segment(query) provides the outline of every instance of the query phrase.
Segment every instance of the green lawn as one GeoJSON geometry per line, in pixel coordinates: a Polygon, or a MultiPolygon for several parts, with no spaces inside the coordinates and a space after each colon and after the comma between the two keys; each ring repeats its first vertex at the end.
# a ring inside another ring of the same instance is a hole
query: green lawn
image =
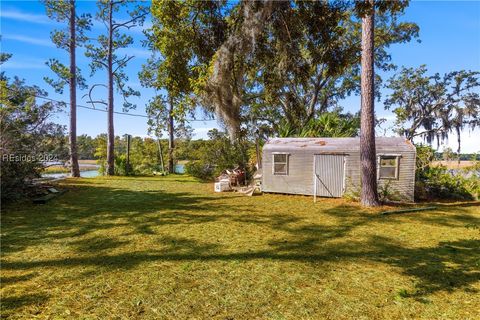
{"type": "Polygon", "coordinates": [[[251,197],[230,193],[214,194],[212,184],[200,183],[182,175],[156,178],[104,178],[67,180],[61,184],[71,190],[46,205],[15,205],[2,213],[2,263],[1,268],[2,316],[13,318],[72,318],[101,319],[109,318],[222,319],[328,319],[443,318],[480,319],[480,207],[478,203],[439,205],[437,210],[385,216],[377,213],[387,208],[368,210],[343,200],[322,200],[314,204],[311,197],[267,194],[251,197]]]}

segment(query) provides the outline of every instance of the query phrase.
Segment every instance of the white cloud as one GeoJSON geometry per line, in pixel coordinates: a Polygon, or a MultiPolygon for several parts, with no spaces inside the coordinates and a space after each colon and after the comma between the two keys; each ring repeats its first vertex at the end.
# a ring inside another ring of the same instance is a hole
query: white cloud
{"type": "Polygon", "coordinates": [[[14,20],[40,24],[51,24],[56,23],[52,20],[51,20],[45,15],[29,13],[16,10],[8,10],[3,9],[0,13],[0,18],[3,19],[10,19],[14,20]]]}
{"type": "Polygon", "coordinates": [[[147,58],[151,56],[151,52],[147,50],[139,48],[136,48],[131,47],[127,48],[123,48],[118,50],[118,54],[121,55],[132,55],[136,57],[134,58],[147,58]]]}
{"type": "Polygon", "coordinates": [[[49,47],[53,47],[55,46],[50,40],[39,38],[37,38],[26,36],[14,34],[8,35],[9,34],[1,36],[3,40],[4,39],[16,41],[37,45],[49,47]]]}
{"type": "Polygon", "coordinates": [[[45,65],[45,61],[41,60],[26,60],[22,61],[16,60],[9,60],[2,65],[2,69],[43,69],[48,67],[45,65]]]}

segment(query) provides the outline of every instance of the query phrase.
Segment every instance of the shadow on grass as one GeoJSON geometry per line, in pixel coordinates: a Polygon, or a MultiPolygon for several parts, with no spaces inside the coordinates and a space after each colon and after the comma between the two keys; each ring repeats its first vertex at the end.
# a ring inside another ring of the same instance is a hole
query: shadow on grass
{"type": "Polygon", "coordinates": [[[5,270],[27,270],[46,267],[65,268],[81,266],[91,266],[108,269],[131,269],[146,262],[171,261],[210,261],[253,260],[262,259],[286,261],[313,262],[327,262],[352,261],[360,259],[384,263],[400,268],[402,273],[417,278],[416,291],[410,296],[418,296],[425,295],[438,291],[451,291],[462,288],[471,292],[476,291],[469,286],[480,281],[479,259],[480,240],[465,240],[442,242],[436,247],[420,248],[406,248],[386,238],[375,237],[368,243],[333,244],[325,246],[320,244],[317,239],[310,238],[293,241],[285,241],[271,242],[272,249],[268,250],[238,252],[234,253],[224,253],[220,245],[212,243],[200,243],[190,239],[168,238],[164,240],[168,248],[158,251],[144,251],[111,255],[105,254],[65,259],[59,259],[32,261],[4,262],[1,267],[5,270]]]}
{"type": "Polygon", "coordinates": [[[83,239],[71,242],[71,244],[77,251],[94,253],[103,252],[119,247],[127,243],[129,241],[123,241],[115,239],[105,237],[101,236],[97,236],[92,238],[83,239]]]}
{"type": "Polygon", "coordinates": [[[2,296],[1,302],[2,318],[4,318],[5,314],[9,311],[18,309],[25,306],[40,305],[48,301],[48,296],[41,294],[26,294],[24,295],[19,295],[6,297],[2,296]]]}
{"type": "Polygon", "coordinates": [[[457,205],[447,204],[441,204],[437,205],[434,214],[430,211],[414,212],[396,215],[388,217],[389,220],[395,220],[395,218],[410,217],[416,219],[416,221],[434,225],[439,225],[449,227],[464,227],[467,225],[477,225],[480,229],[480,202],[475,202],[473,203],[462,203],[457,205]],[[466,208],[478,207],[478,215],[472,215],[471,211],[466,208]]]}
{"type": "MultiPolygon", "coordinates": [[[[439,291],[451,291],[457,289],[473,290],[470,286],[480,280],[480,241],[475,239],[441,242],[435,247],[411,248],[388,237],[371,236],[363,240],[339,241],[357,228],[368,225],[395,224],[404,219],[412,219],[442,226],[463,227],[467,224],[480,225],[480,217],[468,214],[467,207],[440,206],[437,214],[418,213],[394,216],[382,216],[366,212],[355,205],[342,204],[320,209],[321,214],[332,219],[329,224],[307,222],[305,216],[267,211],[260,212],[253,206],[257,203],[249,197],[240,204],[229,204],[229,200],[236,197],[222,197],[191,192],[174,192],[158,190],[138,190],[106,187],[107,180],[99,179],[95,185],[83,180],[78,181],[72,186],[75,190],[44,206],[28,206],[9,212],[2,217],[2,255],[6,256],[43,242],[71,238],[70,245],[79,255],[65,259],[21,260],[2,261],[2,269],[8,271],[34,271],[38,268],[52,267],[61,269],[90,266],[105,269],[133,269],[146,262],[171,261],[191,261],[264,260],[310,262],[335,262],[365,260],[382,263],[399,268],[400,272],[417,279],[416,291],[408,296],[417,297],[439,291]],[[203,242],[195,239],[160,235],[156,229],[161,226],[176,225],[185,226],[210,223],[218,221],[265,228],[287,234],[283,239],[265,239],[269,249],[258,250],[254,247],[233,253],[213,239],[209,242],[203,242]],[[110,250],[127,245],[130,235],[157,235],[162,250],[147,249],[140,251],[112,254],[110,250]],[[121,238],[109,237],[109,228],[127,227],[121,238]],[[102,236],[93,233],[102,231],[102,236]],[[83,235],[84,239],[74,240],[83,235]]],[[[14,298],[8,297],[6,308],[17,308],[47,298],[33,295],[14,298]]],[[[29,280],[31,275],[1,279],[11,284],[29,280]]]]}
{"type": "Polygon", "coordinates": [[[371,243],[376,251],[373,256],[369,255],[372,259],[401,268],[403,274],[415,277],[418,281],[415,291],[408,295],[412,297],[417,297],[429,294],[438,291],[444,291],[451,292],[458,288],[462,288],[467,291],[472,292],[478,292],[469,286],[480,281],[480,240],[471,239],[467,240],[449,241],[440,242],[435,248],[406,248],[385,238],[374,238],[371,243]],[[392,253],[382,255],[379,253],[392,253]]]}
{"type": "Polygon", "coordinates": [[[28,274],[19,276],[10,276],[12,277],[2,276],[0,277],[0,281],[2,288],[4,288],[17,282],[24,281],[26,281],[33,278],[39,274],[37,273],[32,273],[28,274]]]}
{"type": "MultiPolygon", "coordinates": [[[[10,253],[20,251],[32,245],[52,239],[72,238],[103,230],[107,233],[109,229],[123,226],[133,228],[135,234],[154,234],[153,228],[164,225],[180,224],[184,225],[211,222],[226,217],[221,212],[235,209],[242,210],[241,206],[232,207],[226,204],[218,203],[222,198],[203,196],[186,192],[167,192],[155,190],[136,190],[110,188],[96,185],[92,186],[84,181],[79,181],[73,186],[73,190],[45,205],[36,205],[27,204],[22,208],[16,208],[2,214],[2,227],[4,231],[2,245],[2,254],[6,255],[10,253]]],[[[121,246],[121,242],[113,243],[115,240],[111,239],[112,243],[106,244],[105,249],[121,246]]],[[[79,248],[84,248],[88,244],[83,245],[79,242],[79,248]]]]}

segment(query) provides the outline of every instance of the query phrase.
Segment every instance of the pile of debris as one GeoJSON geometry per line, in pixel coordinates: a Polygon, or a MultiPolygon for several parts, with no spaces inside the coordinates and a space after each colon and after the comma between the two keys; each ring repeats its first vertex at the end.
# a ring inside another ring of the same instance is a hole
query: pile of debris
{"type": "Polygon", "coordinates": [[[232,170],[227,169],[223,171],[222,174],[215,179],[215,192],[231,191],[245,184],[246,180],[246,174],[244,170],[238,167],[232,170]]]}
{"type": "Polygon", "coordinates": [[[61,195],[67,191],[65,190],[61,190],[57,189],[54,185],[45,184],[41,184],[36,186],[36,188],[35,193],[31,195],[33,199],[33,203],[36,204],[44,204],[49,201],[58,196],[61,195]]]}
{"type": "Polygon", "coordinates": [[[235,191],[250,196],[256,191],[260,193],[262,192],[261,183],[262,175],[260,171],[259,171],[254,175],[253,180],[249,185],[247,185],[246,176],[246,172],[239,168],[231,170],[226,170],[219,176],[215,180],[215,186],[214,188],[215,192],[235,191]]]}

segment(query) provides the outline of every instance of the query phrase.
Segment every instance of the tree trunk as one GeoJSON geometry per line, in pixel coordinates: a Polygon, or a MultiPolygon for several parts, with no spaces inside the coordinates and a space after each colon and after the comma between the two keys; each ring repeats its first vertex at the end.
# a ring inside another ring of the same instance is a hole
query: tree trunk
{"type": "Polygon", "coordinates": [[[126,159],[126,163],[125,172],[127,176],[130,175],[130,151],[131,139],[131,135],[127,134],[126,136],[127,140],[127,148],[126,159]]]}
{"type": "Polygon", "coordinates": [[[362,19],[362,45],[361,68],[361,126],[360,145],[361,167],[362,176],[361,179],[362,186],[361,195],[361,201],[364,206],[379,206],[377,186],[376,166],[375,127],[374,100],[374,0],[367,0],[370,6],[369,10],[362,19]]]}
{"type": "Polygon", "coordinates": [[[169,109],[168,127],[169,135],[169,148],[168,153],[169,159],[168,165],[169,173],[175,173],[174,166],[173,152],[174,150],[174,129],[173,108],[173,100],[174,99],[170,98],[169,109]]]}
{"type": "Polygon", "coordinates": [[[157,143],[159,151],[159,156],[160,160],[161,168],[162,173],[165,172],[164,162],[163,157],[163,151],[161,145],[160,139],[157,135],[157,143]]]}
{"type": "Polygon", "coordinates": [[[72,177],[80,177],[80,173],[78,161],[76,129],[76,81],[77,83],[76,74],[76,25],[75,0],[70,0],[70,15],[69,19],[70,39],[69,49],[70,53],[70,123],[69,137],[70,143],[70,152],[71,174],[72,177]]]}
{"type": "Polygon", "coordinates": [[[458,162],[458,167],[460,167],[461,157],[461,132],[460,127],[458,127],[456,128],[457,138],[458,146],[457,150],[458,162]]]}
{"type": "Polygon", "coordinates": [[[259,143],[258,132],[257,135],[255,138],[255,146],[256,150],[257,164],[259,170],[263,169],[262,168],[262,162],[260,148],[259,143]]]}
{"type": "Polygon", "coordinates": [[[112,28],[113,22],[113,4],[110,0],[109,7],[109,27],[108,50],[107,54],[108,76],[108,127],[107,160],[107,175],[114,175],[114,145],[115,141],[113,116],[114,114],[114,97],[113,93],[114,89],[113,72],[113,42],[113,32],[112,28]]]}

